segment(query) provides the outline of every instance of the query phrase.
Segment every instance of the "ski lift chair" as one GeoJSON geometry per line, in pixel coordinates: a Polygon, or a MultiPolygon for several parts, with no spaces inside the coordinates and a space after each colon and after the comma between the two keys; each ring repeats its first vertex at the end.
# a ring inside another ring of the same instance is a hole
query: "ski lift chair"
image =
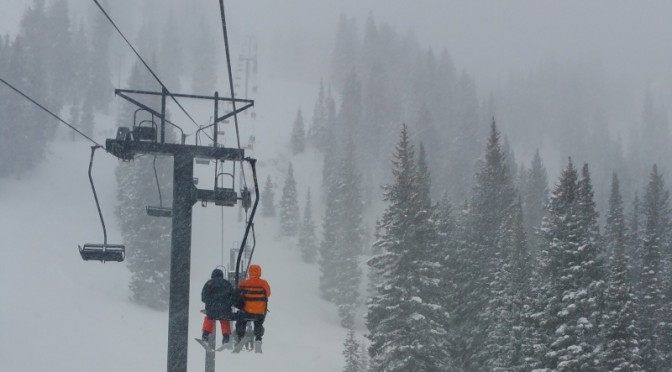
{"type": "Polygon", "coordinates": [[[91,260],[105,262],[109,261],[118,262],[123,262],[125,258],[125,246],[117,244],[106,244],[108,243],[100,244],[86,243],[82,246],[79,246],[79,251],[81,256],[84,261],[89,261],[91,260]]]}
{"type": "Polygon", "coordinates": [[[155,117],[153,113],[151,113],[151,119],[142,120],[138,122],[137,117],[138,112],[143,111],[148,111],[143,109],[137,109],[134,113],[134,125],[132,129],[133,139],[137,141],[146,141],[157,142],[157,137],[158,127],[155,121],[155,117]]]}
{"type": "Polygon", "coordinates": [[[217,174],[214,191],[215,205],[222,206],[234,206],[237,202],[237,195],[233,187],[230,188],[220,187],[218,185],[217,179],[221,176],[230,176],[232,180],[232,185],[234,182],[234,177],[232,173],[221,172],[217,174]]]}
{"type": "Polygon", "coordinates": [[[104,237],[104,243],[100,244],[92,243],[86,243],[82,246],[78,246],[80,255],[84,261],[88,261],[92,260],[104,262],[110,261],[119,262],[124,261],[125,255],[125,246],[121,244],[108,244],[106,229],[96,192],[91,173],[95,150],[101,146],[92,146],[91,156],[88,174],[97,208],[103,229],[104,237]]]}

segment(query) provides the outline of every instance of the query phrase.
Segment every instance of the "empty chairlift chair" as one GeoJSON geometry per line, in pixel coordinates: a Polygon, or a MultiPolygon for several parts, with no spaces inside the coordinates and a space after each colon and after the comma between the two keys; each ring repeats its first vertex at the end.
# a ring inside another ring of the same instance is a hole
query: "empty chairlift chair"
{"type": "Polygon", "coordinates": [[[91,156],[88,174],[97,208],[103,229],[104,237],[104,241],[102,244],[92,243],[85,243],[83,246],[79,246],[79,251],[83,260],[87,261],[92,260],[104,262],[109,261],[121,262],[124,261],[125,255],[125,246],[121,244],[108,244],[106,229],[96,192],[91,173],[95,150],[100,146],[92,146],[91,156]]]}

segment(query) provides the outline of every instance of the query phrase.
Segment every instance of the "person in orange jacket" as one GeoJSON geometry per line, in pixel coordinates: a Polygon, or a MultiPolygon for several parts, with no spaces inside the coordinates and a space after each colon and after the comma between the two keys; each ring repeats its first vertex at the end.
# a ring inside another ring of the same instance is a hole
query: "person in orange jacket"
{"type": "Polygon", "coordinates": [[[258,265],[250,265],[248,272],[248,279],[242,281],[239,285],[239,291],[243,305],[242,310],[249,316],[248,319],[243,319],[236,321],[236,334],[239,341],[243,339],[249,319],[253,319],[255,342],[261,342],[264,332],[263,323],[268,310],[267,307],[268,298],[271,294],[271,290],[267,281],[261,278],[261,267],[258,265]]]}

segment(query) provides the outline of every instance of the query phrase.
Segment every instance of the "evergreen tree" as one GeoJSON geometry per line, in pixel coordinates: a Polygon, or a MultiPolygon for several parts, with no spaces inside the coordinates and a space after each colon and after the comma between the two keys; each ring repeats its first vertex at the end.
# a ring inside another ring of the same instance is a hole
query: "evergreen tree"
{"type": "Polygon", "coordinates": [[[93,112],[93,108],[92,104],[87,104],[89,101],[88,98],[83,106],[83,110],[82,115],[80,122],[80,127],[83,133],[92,138],[94,132],[95,124],[95,118],[93,112]]]}
{"type": "Polygon", "coordinates": [[[336,141],[335,137],[336,117],[336,107],[335,101],[331,95],[330,89],[328,89],[325,100],[326,120],[324,136],[325,140],[322,150],[324,151],[322,178],[323,195],[327,195],[327,188],[332,182],[330,178],[333,176],[337,167],[337,160],[340,156],[338,146],[339,141],[336,141]]]}
{"type": "MultiPolygon", "coordinates": [[[[145,206],[158,205],[159,197],[154,172],[154,165],[156,167],[163,205],[172,205],[172,159],[164,158],[139,157],[132,162],[121,163],[116,167],[115,173],[119,187],[117,194],[118,205],[115,212],[120,223],[121,230],[127,250],[126,262],[131,274],[130,288],[132,301],[156,309],[166,309],[169,301],[169,279],[171,234],[172,228],[170,219],[146,216],[145,206]]],[[[133,67],[128,83],[131,89],[150,90],[156,89],[156,83],[140,63],[136,63],[133,67]]],[[[127,126],[128,120],[133,117],[134,107],[122,101],[117,119],[119,126],[127,126]]],[[[172,131],[167,131],[166,139],[169,143],[176,136],[172,131]]],[[[82,118],[83,127],[86,127],[86,118],[82,118]]]]}
{"type": "Polygon", "coordinates": [[[345,366],[342,372],[365,372],[365,367],[362,363],[362,359],[360,353],[360,343],[356,340],[354,329],[349,329],[347,337],[344,343],[343,355],[345,359],[345,366]]]}
{"type": "Polygon", "coordinates": [[[413,147],[409,141],[407,129],[404,124],[392,163],[393,182],[384,187],[384,199],[388,204],[381,221],[382,230],[379,244],[383,253],[370,259],[369,264],[381,279],[381,283],[377,288],[377,294],[370,299],[367,321],[371,343],[369,350],[373,371],[407,371],[411,370],[434,371],[445,371],[453,369],[447,330],[448,314],[442,306],[444,289],[440,284],[442,275],[441,266],[436,263],[445,256],[441,251],[435,227],[431,222],[433,211],[424,208],[422,200],[425,196],[419,194],[418,189],[426,186],[420,186],[413,147]]]}
{"type": "Polygon", "coordinates": [[[298,241],[303,260],[310,263],[316,262],[317,252],[318,247],[317,238],[315,232],[315,226],[312,217],[312,207],[310,190],[309,188],[306,197],[306,203],[304,208],[303,221],[299,233],[299,237],[298,241]]]}
{"type": "Polygon", "coordinates": [[[347,74],[355,69],[359,47],[358,34],[356,24],[356,20],[353,18],[350,19],[341,13],[339,20],[336,33],[336,38],[332,55],[332,77],[331,81],[335,83],[337,88],[343,87],[347,74]]]}
{"type": "Polygon", "coordinates": [[[290,163],[285,181],[279,206],[281,223],[281,235],[292,237],[297,235],[300,221],[297,188],[293,170],[292,164],[290,163]]]}
{"type": "Polygon", "coordinates": [[[455,314],[457,324],[460,324],[460,337],[464,343],[463,364],[467,370],[481,370],[484,362],[478,351],[484,343],[491,316],[487,311],[487,305],[491,299],[490,286],[493,281],[493,276],[497,263],[500,228],[506,220],[510,219],[511,207],[516,199],[516,195],[506,159],[500,144],[500,134],[493,120],[484,160],[476,177],[477,181],[466,226],[465,246],[462,251],[461,264],[457,275],[464,279],[460,283],[461,300],[455,314]]]}
{"type": "MultiPolygon", "coordinates": [[[[665,190],[662,174],[659,174],[655,164],[650,175],[644,198],[644,206],[645,228],[642,245],[642,260],[641,279],[639,291],[640,317],[639,329],[641,336],[641,364],[644,370],[651,371],[667,368],[658,364],[664,356],[659,353],[658,339],[662,336],[658,333],[657,325],[660,319],[660,312],[665,303],[664,292],[662,286],[662,270],[663,250],[670,232],[670,219],[669,192],[665,190]]],[[[670,350],[664,350],[664,354],[670,350]]]]}
{"type": "MultiPolygon", "coordinates": [[[[106,111],[113,93],[113,86],[111,80],[111,73],[109,63],[109,46],[111,37],[113,30],[110,26],[108,20],[101,14],[96,13],[93,19],[90,32],[91,38],[91,53],[89,53],[88,66],[86,70],[89,72],[88,79],[87,96],[96,110],[106,111]]],[[[110,12],[110,5],[106,0],[102,0],[101,5],[110,12]]]]}
{"type": "Polygon", "coordinates": [[[639,288],[640,276],[640,271],[642,267],[642,253],[641,249],[643,233],[642,212],[642,207],[639,196],[636,192],[632,204],[632,208],[627,218],[627,222],[625,252],[627,259],[628,267],[633,285],[635,289],[639,288]]]}
{"type": "Polygon", "coordinates": [[[540,291],[545,295],[544,319],[540,323],[545,343],[545,354],[541,357],[543,367],[559,371],[598,370],[599,352],[599,341],[597,335],[599,331],[601,317],[600,310],[604,286],[597,223],[597,213],[594,208],[593,193],[587,166],[583,167],[581,181],[570,159],[568,166],[563,171],[559,181],[551,196],[547,218],[543,227],[548,244],[542,252],[543,274],[546,279],[540,291]]]}
{"type": "Polygon", "coordinates": [[[88,91],[89,79],[91,74],[89,60],[91,58],[89,48],[89,41],[87,35],[87,30],[83,21],[80,21],[77,30],[73,32],[72,53],[72,74],[70,77],[70,82],[72,89],[72,104],[81,104],[87,95],[88,91]]]}
{"type": "Polygon", "coordinates": [[[605,232],[605,236],[611,256],[603,322],[605,344],[603,354],[600,358],[603,364],[600,369],[611,371],[641,371],[639,349],[639,336],[637,330],[637,311],[636,306],[637,300],[632,290],[625,252],[625,220],[623,210],[623,203],[616,174],[612,178],[612,186],[609,201],[609,210],[605,232]]]}
{"type": "Polygon", "coordinates": [[[166,22],[162,36],[161,47],[159,55],[159,71],[163,81],[171,91],[180,91],[180,80],[184,66],[183,59],[182,45],[179,31],[172,10],[166,22]]]}
{"type": "Polygon", "coordinates": [[[213,46],[216,40],[213,35],[217,35],[212,31],[209,23],[202,19],[197,30],[198,34],[197,41],[191,45],[194,49],[193,56],[198,56],[192,60],[193,71],[192,76],[192,90],[197,93],[210,95],[214,93],[217,82],[217,55],[213,46]]]}
{"type": "Polygon", "coordinates": [[[326,203],[326,209],[323,224],[323,238],[320,248],[320,264],[322,275],[320,279],[320,287],[324,297],[338,305],[342,323],[346,327],[352,326],[354,321],[354,310],[359,302],[359,288],[362,273],[359,267],[359,258],[362,253],[364,241],[363,237],[362,222],[363,204],[361,198],[361,176],[356,167],[354,145],[350,142],[344,155],[340,160],[334,177],[330,179],[331,183],[327,188],[326,203]]]}
{"type": "Polygon", "coordinates": [[[305,124],[304,126],[303,115],[301,109],[299,108],[295,119],[291,135],[291,148],[294,155],[302,153],[305,151],[306,141],[305,124]]]}
{"type": "Polygon", "coordinates": [[[326,124],[326,111],[325,92],[324,83],[321,79],[317,98],[314,107],[311,125],[308,131],[307,138],[316,148],[323,150],[326,143],[327,138],[325,138],[326,124]]]}
{"type": "Polygon", "coordinates": [[[531,260],[528,250],[524,229],[522,208],[519,201],[514,207],[515,212],[504,223],[498,243],[497,262],[491,287],[492,299],[489,303],[487,311],[490,319],[486,342],[482,351],[484,360],[488,370],[499,371],[520,371],[525,370],[525,342],[531,331],[526,318],[530,301],[530,281],[531,260]]]}
{"type": "Polygon", "coordinates": [[[267,176],[260,202],[261,204],[261,215],[264,217],[275,217],[274,193],[275,186],[271,180],[270,176],[267,176]]]}
{"type": "MultiPolygon", "coordinates": [[[[3,159],[0,163],[0,176],[21,176],[26,172],[34,168],[44,157],[48,142],[53,139],[57,127],[54,120],[49,117],[45,117],[44,113],[34,108],[30,103],[10,90],[5,89],[3,100],[4,109],[0,113],[0,129],[6,142],[0,149],[0,155],[3,159]]],[[[10,76],[9,82],[51,110],[57,112],[61,109],[52,105],[49,101],[48,91],[46,83],[46,74],[41,60],[37,60],[40,56],[44,48],[42,43],[30,39],[41,34],[23,30],[44,19],[43,8],[39,6],[42,2],[36,1],[35,8],[28,10],[21,22],[21,31],[12,43],[4,48],[7,52],[5,63],[5,76],[10,76]]]]}
{"type": "Polygon", "coordinates": [[[525,222],[525,230],[527,235],[531,241],[531,246],[537,250],[542,241],[539,231],[545,211],[548,198],[548,188],[547,173],[537,148],[531,166],[525,178],[524,188],[522,188],[523,206],[523,211],[525,222]]]}
{"type": "Polygon", "coordinates": [[[46,23],[45,27],[49,30],[49,38],[50,42],[46,44],[45,54],[49,56],[49,63],[45,64],[47,74],[48,84],[50,88],[49,101],[57,107],[61,107],[65,103],[65,99],[68,95],[63,92],[72,93],[71,79],[75,72],[73,69],[74,64],[73,43],[70,25],[68,2],[65,0],[58,0],[49,7],[46,12],[46,23]]]}

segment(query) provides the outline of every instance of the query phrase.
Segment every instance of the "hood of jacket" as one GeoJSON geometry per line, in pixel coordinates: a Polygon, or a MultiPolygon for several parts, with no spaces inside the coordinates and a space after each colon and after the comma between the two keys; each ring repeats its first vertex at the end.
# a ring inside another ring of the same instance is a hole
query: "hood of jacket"
{"type": "Polygon", "coordinates": [[[211,275],[211,278],[223,278],[224,276],[223,271],[220,269],[214,269],[211,275]]]}
{"type": "Polygon", "coordinates": [[[260,266],[255,264],[249,266],[248,273],[250,278],[259,278],[261,277],[261,273],[262,271],[260,266]]]}

